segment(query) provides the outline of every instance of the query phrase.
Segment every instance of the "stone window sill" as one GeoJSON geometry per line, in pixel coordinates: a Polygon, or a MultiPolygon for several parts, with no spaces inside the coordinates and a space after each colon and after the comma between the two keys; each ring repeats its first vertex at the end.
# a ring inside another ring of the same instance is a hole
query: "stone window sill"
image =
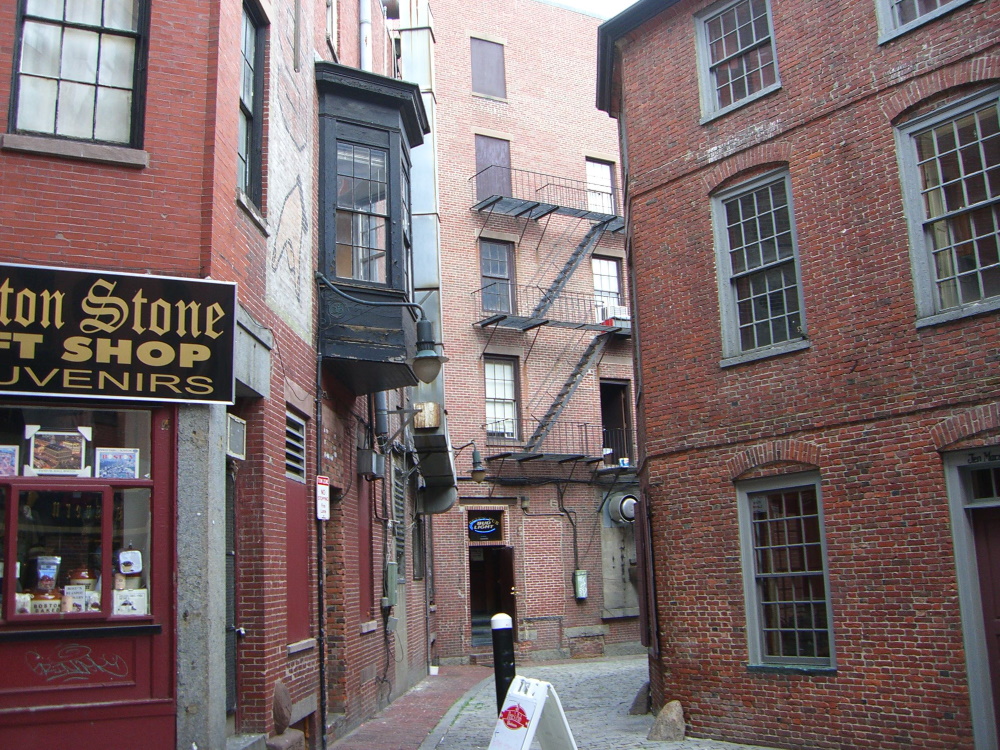
{"type": "Polygon", "coordinates": [[[32,135],[12,134],[2,134],[0,138],[0,149],[49,156],[141,169],[148,167],[150,160],[149,153],[143,150],[125,147],[32,135]]]}

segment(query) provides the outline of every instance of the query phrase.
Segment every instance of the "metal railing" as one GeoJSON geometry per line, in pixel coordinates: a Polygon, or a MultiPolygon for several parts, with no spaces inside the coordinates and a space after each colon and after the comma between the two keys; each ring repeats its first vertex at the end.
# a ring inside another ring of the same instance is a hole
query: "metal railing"
{"type": "MultiPolygon", "coordinates": [[[[480,288],[474,292],[481,320],[496,315],[530,318],[533,310],[537,307],[546,290],[536,285],[512,285],[507,282],[497,281],[480,288]]],[[[552,300],[544,316],[549,319],[578,324],[600,324],[610,317],[616,317],[620,324],[623,319],[620,314],[627,313],[628,308],[624,305],[617,306],[615,310],[618,316],[608,316],[608,306],[606,301],[596,299],[592,294],[564,292],[552,300]]]]}
{"type": "Polygon", "coordinates": [[[492,196],[499,196],[548,204],[606,215],[619,215],[620,197],[618,190],[590,184],[584,181],[495,165],[491,165],[478,172],[469,179],[473,205],[492,196]]]}
{"type": "Polygon", "coordinates": [[[610,466],[631,466],[634,460],[634,437],[630,429],[622,428],[603,428],[603,442],[604,464],[610,466]]]}
{"type": "Polygon", "coordinates": [[[560,420],[550,425],[540,440],[532,440],[542,423],[537,418],[501,420],[483,425],[486,434],[485,445],[492,450],[501,449],[516,452],[581,456],[594,458],[602,456],[602,431],[599,425],[583,422],[568,422],[560,420]]]}

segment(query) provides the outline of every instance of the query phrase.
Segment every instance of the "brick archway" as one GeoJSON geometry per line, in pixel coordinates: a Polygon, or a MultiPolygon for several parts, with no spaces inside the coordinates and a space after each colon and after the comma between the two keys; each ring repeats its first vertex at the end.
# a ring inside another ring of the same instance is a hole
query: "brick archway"
{"type": "Polygon", "coordinates": [[[941,452],[961,441],[987,431],[1000,431],[1000,403],[994,403],[973,408],[948,418],[933,427],[930,432],[932,440],[937,451],[941,452]]]}
{"type": "Polygon", "coordinates": [[[748,449],[737,454],[727,462],[727,467],[731,480],[735,480],[749,471],[766,465],[778,463],[796,463],[805,465],[811,468],[819,468],[821,461],[821,448],[814,444],[791,439],[765,443],[748,449]]]}

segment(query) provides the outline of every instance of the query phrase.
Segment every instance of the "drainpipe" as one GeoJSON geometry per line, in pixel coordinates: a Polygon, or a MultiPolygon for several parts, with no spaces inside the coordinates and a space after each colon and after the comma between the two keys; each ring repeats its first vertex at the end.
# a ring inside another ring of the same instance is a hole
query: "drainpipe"
{"type": "Polygon", "coordinates": [[[372,29],[371,0],[359,0],[360,48],[360,70],[370,72],[373,70],[372,56],[372,29]]]}

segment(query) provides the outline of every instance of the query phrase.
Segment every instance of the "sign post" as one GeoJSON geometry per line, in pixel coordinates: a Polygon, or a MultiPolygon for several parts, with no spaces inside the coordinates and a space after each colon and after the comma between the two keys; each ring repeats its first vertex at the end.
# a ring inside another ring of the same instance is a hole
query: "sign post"
{"type": "Polygon", "coordinates": [[[528,750],[536,739],[543,750],[578,750],[559,698],[554,688],[549,682],[516,676],[508,691],[489,746],[489,750],[528,750]]]}

